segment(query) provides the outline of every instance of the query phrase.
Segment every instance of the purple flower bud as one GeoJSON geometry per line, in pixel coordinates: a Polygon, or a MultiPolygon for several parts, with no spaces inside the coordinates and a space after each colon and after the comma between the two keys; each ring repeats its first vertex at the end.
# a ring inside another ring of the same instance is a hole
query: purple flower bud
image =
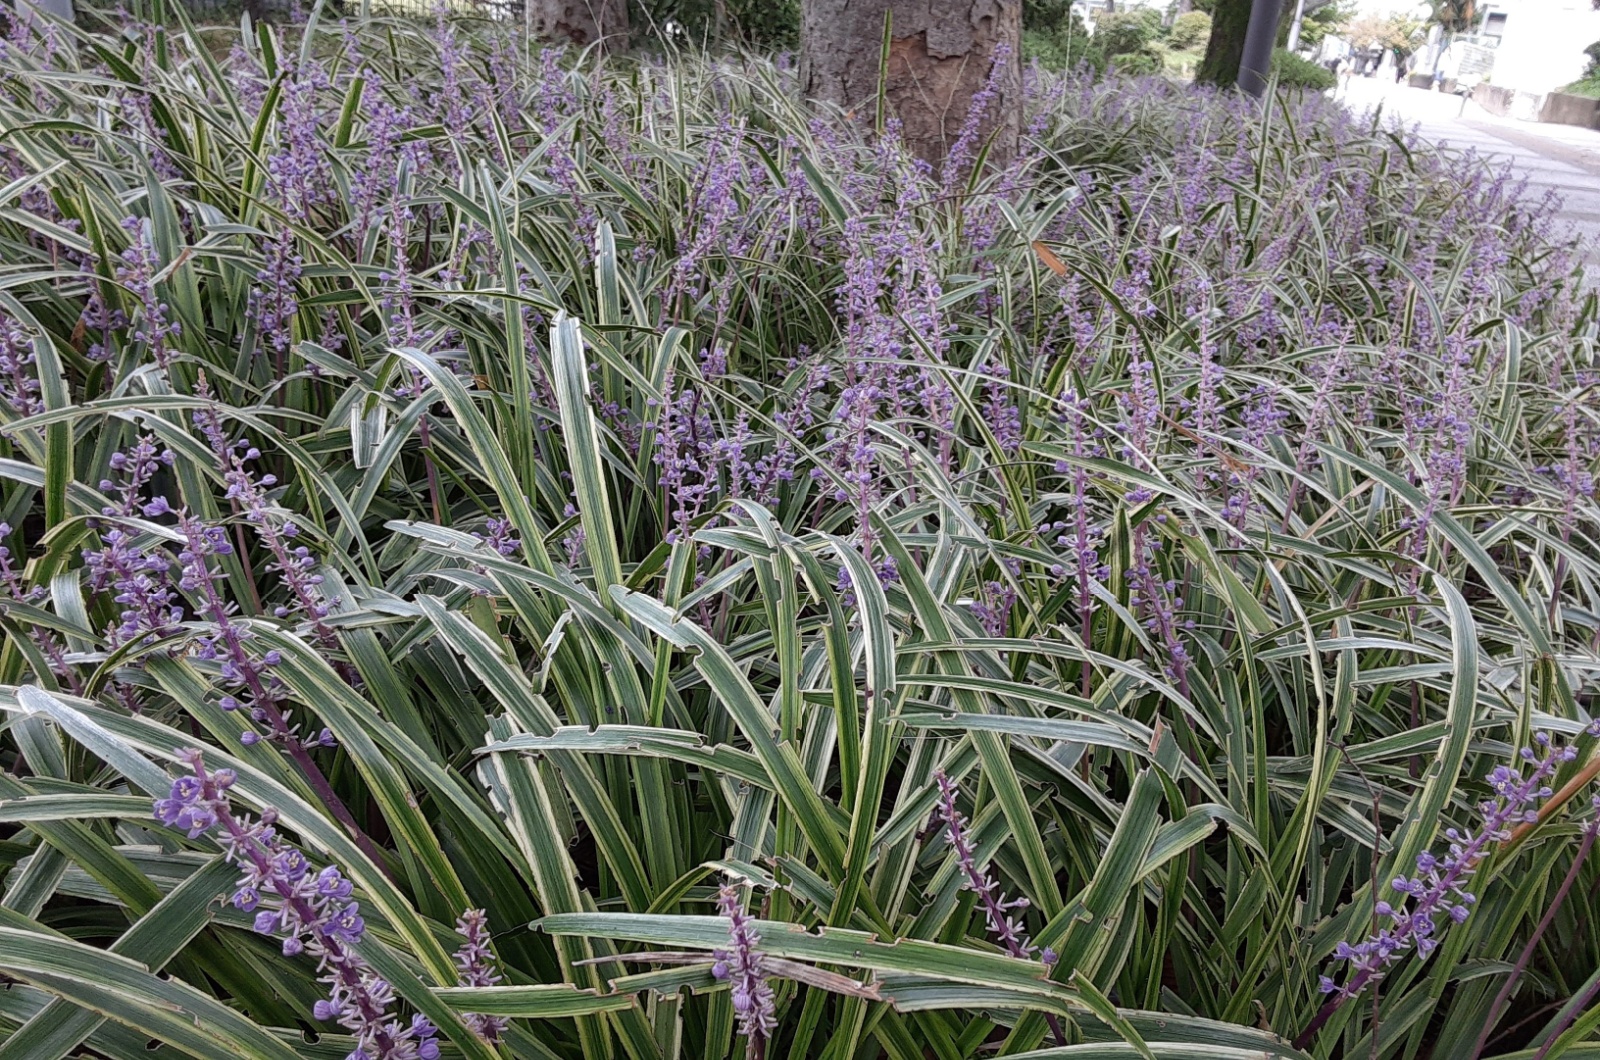
{"type": "Polygon", "coordinates": [[[728,918],[731,946],[727,951],[717,951],[722,958],[717,962],[726,964],[726,979],[731,985],[731,994],[741,1033],[752,1043],[762,1042],[770,1038],[777,1025],[774,993],[768,981],[763,956],[757,948],[759,937],[753,927],[752,921],[740,903],[737,888],[730,885],[721,888],[718,898],[719,907],[724,917],[728,918]]]}

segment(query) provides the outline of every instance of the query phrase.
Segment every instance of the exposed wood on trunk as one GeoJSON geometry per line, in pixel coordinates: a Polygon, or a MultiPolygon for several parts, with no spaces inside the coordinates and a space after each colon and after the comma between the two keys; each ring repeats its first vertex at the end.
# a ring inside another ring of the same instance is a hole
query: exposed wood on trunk
{"type": "Polygon", "coordinates": [[[992,136],[991,158],[1001,162],[1015,155],[1021,124],[1021,0],[805,0],[802,19],[802,81],[808,97],[842,106],[866,122],[875,114],[885,12],[892,16],[885,92],[889,109],[901,121],[906,142],[914,153],[937,167],[960,135],[975,96],[987,82],[998,51],[1010,54],[997,74],[997,98],[984,117],[978,133],[986,141],[992,136]]]}
{"type": "Polygon", "coordinates": [[[627,45],[629,30],[626,0],[524,0],[528,5],[529,28],[539,38],[586,47],[598,41],[608,50],[623,50],[627,45]]]}

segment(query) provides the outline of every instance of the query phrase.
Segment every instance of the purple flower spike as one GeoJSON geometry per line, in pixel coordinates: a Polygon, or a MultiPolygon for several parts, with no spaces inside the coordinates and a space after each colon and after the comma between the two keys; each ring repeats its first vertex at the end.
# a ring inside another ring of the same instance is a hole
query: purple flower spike
{"type": "MultiPolygon", "coordinates": [[[[324,578],[315,572],[317,560],[307,547],[289,543],[300,534],[299,527],[274,505],[267,491],[278,483],[275,475],[259,474],[248,465],[261,459],[263,454],[246,439],[230,440],[215,404],[209,404],[194,413],[194,421],[207,442],[227,485],[227,497],[248,521],[274,561],[267,568],[278,575],[290,602],[273,609],[279,619],[299,615],[308,619],[319,646],[330,653],[340,647],[337,636],[326,620],[331,611],[319,591],[324,578]]],[[[197,388],[197,396],[209,401],[213,396],[203,376],[197,388]]],[[[341,665],[340,674],[355,684],[353,671],[341,665]]]]}
{"type": "MultiPolygon", "coordinates": [[[[934,777],[941,793],[934,817],[943,823],[946,839],[955,852],[966,888],[975,892],[984,908],[991,932],[1014,958],[1028,960],[1039,959],[1048,973],[1053,970],[1059,959],[1054,949],[1046,948],[1041,954],[1032,944],[1020,919],[1011,915],[1012,911],[1026,909],[1030,902],[1024,897],[1008,900],[1001,891],[997,880],[977,864],[974,850],[967,833],[968,821],[957,809],[958,786],[941,770],[934,777]]],[[[1057,1016],[1047,1015],[1046,1019],[1058,1044],[1066,1045],[1066,1038],[1057,1016]]]]}
{"type": "MultiPolygon", "coordinates": [[[[467,910],[457,921],[456,931],[464,940],[453,957],[459,971],[459,984],[468,987],[490,987],[500,982],[502,977],[495,971],[495,959],[491,947],[486,913],[482,910],[467,910]]],[[[463,1018],[478,1036],[491,1045],[500,1041],[510,1021],[506,1017],[467,1014],[463,1018]]]]}
{"type": "Polygon", "coordinates": [[[521,547],[521,541],[516,535],[515,528],[509,519],[491,518],[485,522],[485,533],[473,534],[501,556],[509,557],[517,554],[521,547]]]}
{"type": "Polygon", "coordinates": [[[998,882],[976,863],[975,853],[967,834],[968,821],[958,810],[956,804],[958,789],[954,781],[941,772],[934,776],[940,790],[940,800],[935,814],[943,823],[947,840],[956,853],[966,888],[975,892],[983,905],[991,931],[1013,956],[1022,959],[1033,959],[1036,949],[1029,940],[1025,927],[1011,912],[1028,908],[1029,902],[1024,896],[1008,901],[999,888],[998,882]]]}
{"type": "Polygon", "coordinates": [[[714,951],[713,976],[730,982],[734,1009],[741,1033],[750,1043],[752,1052],[757,1052],[760,1043],[769,1039],[777,1026],[774,992],[768,982],[763,956],[757,949],[759,936],[754,929],[752,919],[742,908],[737,887],[726,884],[718,893],[719,910],[729,922],[731,949],[714,951]]]}
{"type": "Polygon", "coordinates": [[[117,504],[102,508],[102,514],[108,516],[138,517],[147,505],[142,499],[144,489],[153,479],[163,466],[171,467],[175,457],[170,449],[159,447],[153,436],[147,434],[140,437],[134,446],[127,450],[113,453],[109,459],[109,466],[116,477],[100,481],[100,489],[107,493],[116,492],[117,504]]]}
{"type": "Polygon", "coordinates": [[[943,182],[943,193],[948,196],[954,193],[958,184],[970,169],[978,147],[983,123],[1001,94],[1001,78],[1005,67],[1011,58],[1011,50],[1009,44],[1001,43],[992,54],[991,66],[984,84],[971,99],[968,112],[956,141],[947,153],[943,182]]]}
{"type": "Polygon", "coordinates": [[[154,360],[165,371],[174,356],[169,344],[182,333],[178,321],[169,319],[170,308],[160,298],[156,289],[156,276],[161,272],[161,265],[144,222],[139,217],[128,217],[121,225],[133,238],[131,245],[121,254],[122,263],[116,271],[117,279],[138,299],[142,313],[133,337],[147,345],[154,360]]]}
{"type": "Polygon", "coordinates": [[[284,227],[266,242],[263,267],[256,275],[256,284],[250,292],[249,312],[260,328],[266,347],[273,352],[279,372],[283,371],[283,358],[293,342],[293,323],[298,313],[297,283],[303,272],[303,258],[296,250],[292,231],[284,227]]]}
{"type": "Polygon", "coordinates": [[[32,415],[44,411],[39,383],[33,367],[35,360],[32,343],[20,327],[7,316],[0,315],[0,400],[22,415],[32,415]]]}
{"type": "Polygon", "coordinates": [[[1322,979],[1323,992],[1351,998],[1382,976],[1387,966],[1399,960],[1412,947],[1424,958],[1439,945],[1434,935],[1443,917],[1459,924],[1466,919],[1477,897],[1466,887],[1477,865],[1492,845],[1510,838],[1514,824],[1537,820],[1537,804],[1553,792],[1545,782],[1577,752],[1571,747],[1554,748],[1547,733],[1535,737],[1539,751],[1524,748],[1521,757],[1533,765],[1526,776],[1514,766],[1499,765],[1486,778],[1495,797],[1479,804],[1483,825],[1472,835],[1464,835],[1453,827],[1445,830],[1449,850],[1442,858],[1426,850],[1417,856],[1415,876],[1394,878],[1390,888],[1412,900],[1380,904],[1391,924],[1358,944],[1339,943],[1334,956],[1351,965],[1343,985],[1328,977],[1322,979]]]}
{"type": "MultiPolygon", "coordinates": [[[[316,208],[333,198],[333,181],[327,153],[318,140],[318,131],[324,116],[318,104],[318,94],[330,87],[329,77],[318,61],[291,62],[279,101],[279,120],[280,144],[267,158],[269,185],[291,219],[307,222],[316,208]]],[[[285,240],[291,254],[293,240],[285,240]]]]}
{"type": "Polygon", "coordinates": [[[179,557],[182,567],[180,588],[197,596],[196,611],[214,627],[210,634],[198,640],[198,657],[218,662],[223,685],[230,690],[220,701],[224,710],[244,710],[253,722],[264,725],[267,732],[247,731],[240,738],[247,747],[258,742],[265,736],[294,752],[321,743],[322,735],[303,736],[282,706],[284,686],[270,671],[282,660],[276,651],[265,652],[260,659],[252,657],[246,645],[253,635],[247,626],[234,618],[234,605],[225,600],[209,557],[230,554],[233,550],[224,528],[209,526],[187,512],[180,514],[178,528],[185,541],[179,557]]]}
{"type": "Polygon", "coordinates": [[[153,814],[161,824],[187,831],[191,838],[220,828],[217,838],[228,860],[242,870],[231,901],[247,913],[269,900],[274,906],[257,911],[252,925],[257,932],[283,936],[282,951],[287,958],[306,954],[316,959],[330,997],[315,1004],[312,1015],[319,1020],[333,1020],[353,1033],[356,1046],[345,1060],[435,1060],[439,1055],[436,1026],[418,1014],[407,1025],[388,1013],[394,999],[393,990],[353,948],[363,940],[365,926],[358,903],[349,899],[353,889],[337,867],[329,866],[313,873],[305,855],[288,844],[275,828],[277,813],[269,807],[258,819],[234,813],[228,793],[236,778],[230,770],[206,771],[200,750],[189,749],[182,756],[193,772],[174,779],[168,797],[155,801],[153,814]]]}
{"type": "Polygon", "coordinates": [[[108,640],[114,648],[134,642],[149,642],[177,632],[183,619],[183,612],[169,577],[170,559],[164,551],[146,553],[133,545],[133,537],[118,528],[102,530],[103,550],[83,552],[91,590],[98,592],[110,591],[120,608],[119,622],[108,634],[108,640]]]}
{"type": "MultiPolygon", "coordinates": [[[[1553,793],[1548,782],[1562,765],[1576,758],[1574,746],[1555,747],[1546,732],[1535,736],[1535,748],[1522,748],[1518,758],[1532,766],[1525,775],[1520,766],[1498,765],[1485,778],[1495,797],[1479,802],[1482,825],[1470,835],[1450,827],[1443,832],[1449,844],[1443,857],[1426,850],[1417,856],[1415,876],[1397,876],[1389,886],[1403,898],[1395,902],[1377,901],[1374,911],[1391,923],[1357,944],[1339,942],[1333,956],[1348,965],[1343,982],[1329,975],[1320,976],[1319,988],[1329,999],[1295,1040],[1296,1048],[1304,1048],[1344,1001],[1357,997],[1413,948],[1424,959],[1440,944],[1435,934],[1446,920],[1459,924],[1468,918],[1477,898],[1467,887],[1478,865],[1494,846],[1511,839],[1516,825],[1538,821],[1538,804],[1553,793]]],[[[1600,735],[1600,721],[1586,728],[1587,735],[1600,735]]]]}

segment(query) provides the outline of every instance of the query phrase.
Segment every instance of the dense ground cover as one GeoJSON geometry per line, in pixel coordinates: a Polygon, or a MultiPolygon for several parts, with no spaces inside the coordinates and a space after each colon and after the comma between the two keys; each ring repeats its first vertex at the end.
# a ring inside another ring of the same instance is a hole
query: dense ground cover
{"type": "Polygon", "coordinates": [[[6,594],[0,701],[0,1057],[634,1057],[1047,1055],[1101,1057],[1600,1055],[1592,750],[1600,635],[1594,315],[1548,201],[1530,201],[1507,177],[1301,98],[1269,109],[1156,81],[1034,78],[1024,156],[990,168],[969,140],[932,176],[871,121],[804,111],[789,70],[755,59],[605,60],[541,51],[492,27],[376,21],[252,35],[220,61],[183,31],[128,25],[121,37],[24,36],[4,48],[0,492],[6,594]]]}

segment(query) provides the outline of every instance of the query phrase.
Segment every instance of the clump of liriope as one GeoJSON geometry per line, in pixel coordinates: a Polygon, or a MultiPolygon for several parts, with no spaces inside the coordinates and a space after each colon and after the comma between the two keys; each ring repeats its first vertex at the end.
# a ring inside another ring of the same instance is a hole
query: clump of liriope
{"type": "MultiPolygon", "coordinates": [[[[180,994],[238,1015],[207,1029],[247,1056],[300,1040],[293,995],[379,1050],[578,1056],[724,1055],[739,1037],[773,1055],[976,1054],[1127,1037],[1159,1057],[1207,1047],[1280,1054],[1298,1030],[1307,1050],[1401,1056],[1421,1034],[1443,1055],[1515,1053],[1569,1035],[1600,952],[1566,903],[1533,909],[1509,883],[1587,892],[1597,871],[1555,802],[1594,760],[1554,763],[1546,809],[1459,895],[1504,729],[1577,733],[1594,711],[1600,438],[1591,316],[1554,203],[1531,198],[1508,176],[1312,98],[1258,104],[1162,81],[1029,74],[1023,150],[1001,165],[968,135],[938,175],[907,153],[896,126],[802,105],[793,68],[753,56],[602,57],[542,47],[507,24],[440,18],[320,20],[302,36],[253,26],[221,61],[187,30],[119,20],[106,36],[21,23],[0,56],[7,121],[0,176],[16,195],[0,223],[13,271],[0,301],[0,682],[0,798],[21,806],[0,845],[0,871],[34,944],[110,961],[100,928],[144,913],[232,823],[272,944],[220,917],[156,975],[118,964],[140,1001],[68,1048],[114,1056],[182,1029],[145,1023],[180,994]],[[249,820],[196,771],[161,812],[193,842],[69,812],[125,813],[131,787],[152,793],[147,757],[183,746],[273,784],[280,820],[249,820]],[[1368,878],[1374,854],[1421,817],[1457,831],[1462,857],[1402,867],[1403,896],[1368,878]],[[733,903],[700,917],[714,873],[760,882],[761,930],[733,903]],[[1348,905],[1361,893],[1390,905],[1367,945],[1348,905]],[[1353,965],[1319,994],[1319,960],[1343,938],[1353,965]],[[353,977],[337,997],[307,951],[319,946],[353,977]],[[381,965],[408,1003],[364,1001],[381,965]],[[50,689],[53,714],[15,700],[16,684],[50,689]],[[1426,977],[1399,974],[1437,934],[1426,977]],[[936,809],[948,846],[918,835],[936,809]]],[[[29,1045],[77,997],[0,943],[0,972],[24,983],[0,1033],[29,1045]]]]}

